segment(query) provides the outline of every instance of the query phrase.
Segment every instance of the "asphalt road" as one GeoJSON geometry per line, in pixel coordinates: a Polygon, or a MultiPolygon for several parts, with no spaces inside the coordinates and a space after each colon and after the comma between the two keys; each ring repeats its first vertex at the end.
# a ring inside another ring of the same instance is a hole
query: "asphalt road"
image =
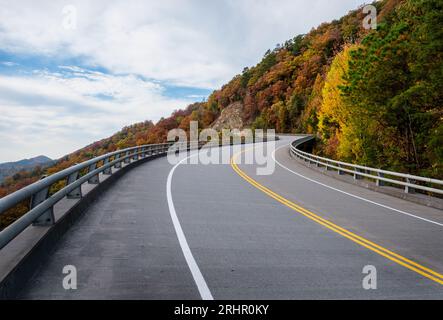
{"type": "MultiPolygon", "coordinates": [[[[292,138],[287,137],[277,142],[277,150],[267,154],[267,160],[277,159],[272,175],[257,175],[257,164],[169,164],[166,158],[157,159],[133,169],[120,179],[94,203],[82,219],[63,237],[49,260],[22,291],[19,298],[28,299],[301,299],[443,299],[443,212],[355,186],[323,175],[304,166],[289,156],[288,145],[292,138]],[[64,265],[74,265],[77,270],[77,290],[65,290],[62,285],[64,265]],[[377,273],[377,289],[363,289],[364,266],[375,266],[377,273]]],[[[244,148],[244,154],[250,154],[263,147],[249,145],[244,148]]]]}

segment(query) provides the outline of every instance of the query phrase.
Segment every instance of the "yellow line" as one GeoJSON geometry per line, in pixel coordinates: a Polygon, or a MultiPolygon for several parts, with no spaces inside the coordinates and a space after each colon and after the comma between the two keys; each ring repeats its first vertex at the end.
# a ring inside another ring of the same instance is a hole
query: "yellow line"
{"type": "Polygon", "coordinates": [[[248,151],[250,148],[234,155],[231,159],[231,166],[240,176],[252,185],[274,199],[295,211],[333,231],[362,246],[382,256],[419,274],[440,284],[443,284],[443,275],[402,256],[366,239],[351,232],[325,219],[298,205],[285,198],[262,185],[242,171],[235,162],[241,153],[248,151]]]}
{"type": "Polygon", "coordinates": [[[275,193],[269,189],[261,185],[257,182],[242,172],[234,162],[234,169],[246,180],[258,188],[272,197],[290,207],[296,211],[305,215],[309,215],[310,217],[321,221],[339,230],[376,248],[402,260],[421,269],[437,276],[438,277],[443,278],[443,275],[440,274],[432,270],[418,264],[389,250],[378,245],[349,231],[313,213],[286,199],[275,193]]]}

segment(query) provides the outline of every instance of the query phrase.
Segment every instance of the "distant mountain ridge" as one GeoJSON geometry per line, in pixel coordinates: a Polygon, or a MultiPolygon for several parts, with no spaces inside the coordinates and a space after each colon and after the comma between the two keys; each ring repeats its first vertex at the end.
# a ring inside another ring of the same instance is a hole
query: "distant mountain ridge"
{"type": "Polygon", "coordinates": [[[38,166],[45,167],[53,164],[55,160],[43,155],[42,155],[28,159],[24,159],[14,162],[0,163],[0,182],[2,182],[5,177],[11,176],[21,171],[29,171],[33,169],[38,166]]]}

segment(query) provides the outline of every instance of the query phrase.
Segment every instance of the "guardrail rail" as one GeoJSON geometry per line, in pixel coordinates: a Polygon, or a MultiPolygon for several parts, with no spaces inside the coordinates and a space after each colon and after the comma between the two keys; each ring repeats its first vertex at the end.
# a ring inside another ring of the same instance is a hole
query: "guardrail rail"
{"type": "MultiPolygon", "coordinates": [[[[124,166],[142,159],[156,155],[165,155],[174,142],[168,143],[154,144],[132,147],[108,153],[75,165],[53,174],[23,188],[0,199],[0,215],[4,214],[6,210],[12,208],[22,202],[30,199],[29,211],[1,231],[0,232],[0,250],[30,225],[39,226],[49,226],[55,224],[54,209],[54,205],[64,198],[73,199],[82,199],[82,191],[81,187],[83,183],[94,184],[100,184],[100,174],[105,175],[113,175],[112,167],[119,169],[124,166]],[[67,184],[53,194],[50,194],[50,190],[53,185],[64,180],[67,184]]],[[[194,147],[200,148],[203,143],[195,143],[189,142],[186,146],[175,144],[178,147],[186,147],[188,150],[194,147]]]]}
{"type": "MultiPolygon", "coordinates": [[[[0,231],[0,250],[4,247],[16,237],[30,225],[39,226],[49,226],[55,224],[54,209],[54,205],[64,198],[81,200],[82,196],[82,191],[81,186],[86,183],[95,185],[100,184],[100,174],[105,175],[113,175],[112,167],[119,169],[126,165],[154,155],[165,155],[169,152],[177,152],[187,150],[192,150],[209,147],[216,147],[235,143],[230,137],[229,141],[222,140],[218,142],[203,141],[175,142],[137,146],[115,151],[105,154],[75,165],[53,174],[23,188],[0,199],[0,216],[9,209],[29,199],[30,202],[29,209],[26,213],[4,229],[0,231]],[[65,186],[53,194],[50,194],[51,187],[60,181],[65,181],[65,186]]],[[[267,141],[267,137],[262,137],[262,140],[255,140],[255,142],[267,141]]],[[[242,139],[241,144],[246,143],[242,139]]],[[[276,136],[272,139],[278,139],[276,136]]]]}
{"type": "Polygon", "coordinates": [[[443,195],[443,189],[429,186],[429,185],[438,186],[443,186],[443,181],[441,180],[413,175],[384,170],[335,160],[319,156],[300,150],[299,147],[306,143],[315,139],[315,137],[310,135],[291,142],[290,152],[297,157],[311,164],[315,164],[317,166],[324,166],[326,170],[336,170],[339,175],[347,173],[353,175],[355,180],[356,179],[368,178],[374,180],[377,186],[381,187],[387,184],[403,187],[405,193],[413,193],[416,189],[434,194],[443,195]],[[429,184],[427,186],[422,184],[429,184]]]}

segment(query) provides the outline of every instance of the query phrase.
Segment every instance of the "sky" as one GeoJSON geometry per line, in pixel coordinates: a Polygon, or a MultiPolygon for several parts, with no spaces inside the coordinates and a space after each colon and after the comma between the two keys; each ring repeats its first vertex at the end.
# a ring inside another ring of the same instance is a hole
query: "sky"
{"type": "Polygon", "coordinates": [[[299,34],[303,34],[323,22],[339,18],[362,4],[363,0],[146,0],[46,1],[0,0],[0,163],[43,155],[56,159],[100,139],[107,137],[128,125],[146,120],[156,121],[193,102],[202,100],[248,66],[256,65],[267,50],[299,34]]]}

